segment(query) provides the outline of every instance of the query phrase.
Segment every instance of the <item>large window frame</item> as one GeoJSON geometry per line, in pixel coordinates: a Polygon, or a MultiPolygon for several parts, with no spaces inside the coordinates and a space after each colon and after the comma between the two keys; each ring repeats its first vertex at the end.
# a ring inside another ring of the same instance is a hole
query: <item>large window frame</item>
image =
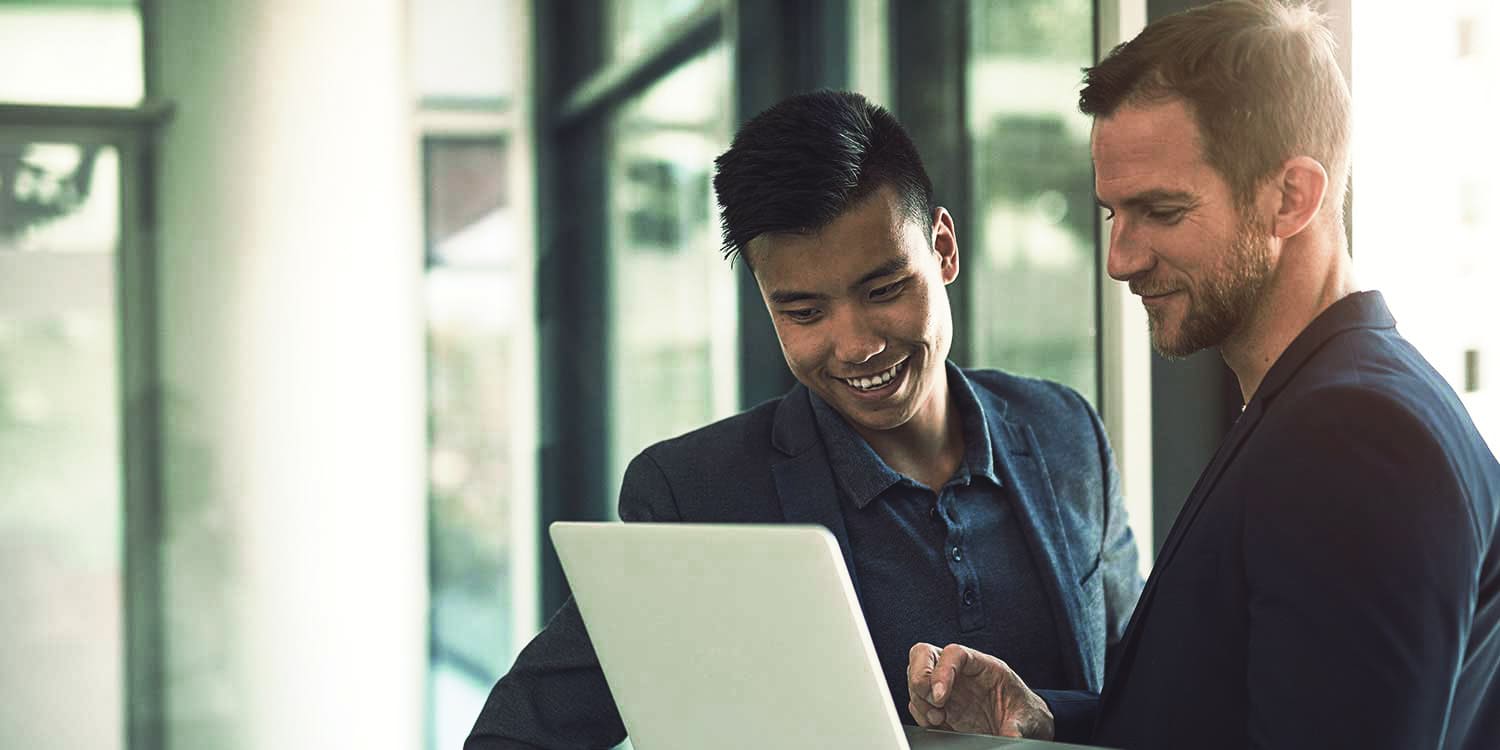
{"type": "MultiPolygon", "coordinates": [[[[518,282],[514,298],[490,300],[490,304],[513,307],[512,355],[525,361],[510,369],[504,387],[507,393],[495,395],[510,404],[513,423],[489,428],[509,430],[510,455],[505,459],[513,475],[508,486],[492,488],[510,497],[506,505],[508,610],[505,625],[510,637],[502,673],[550,615],[541,611],[538,522],[542,484],[537,473],[542,426],[538,398],[540,361],[538,331],[534,323],[537,293],[536,227],[534,97],[531,87],[533,36],[523,21],[533,14],[534,0],[504,4],[512,27],[496,30],[501,48],[516,65],[507,84],[513,89],[499,97],[416,96],[412,132],[421,153],[426,251],[422,276],[427,283],[434,272],[462,278],[471,273],[481,279],[509,271],[518,282]],[[504,151],[506,214],[514,220],[507,241],[515,243],[515,268],[506,269],[482,263],[450,265],[432,255],[434,195],[429,194],[431,157],[441,147],[454,145],[495,148],[504,151]]],[[[487,673],[491,667],[451,651],[439,638],[435,605],[429,602],[426,734],[428,746],[440,746],[458,730],[457,725],[440,725],[432,664],[441,661],[483,683],[496,677],[487,673]]],[[[429,593],[439,544],[436,511],[429,481],[428,517],[429,593]]],[[[426,355],[429,414],[427,445],[430,453],[433,437],[432,396],[433,348],[430,340],[426,355]]]]}
{"type": "MultiPolygon", "coordinates": [[[[122,537],[121,581],[123,607],[124,746],[131,749],[160,747],[164,740],[164,635],[161,565],[162,532],[160,420],[162,395],[158,370],[155,254],[153,250],[152,145],[155,133],[170,119],[172,107],[166,103],[148,99],[136,107],[56,106],[0,103],[0,137],[19,142],[60,142],[111,147],[118,153],[120,168],[119,244],[114,255],[68,259],[72,262],[103,263],[114,280],[118,371],[122,537]]],[[[3,262],[0,266],[6,285],[29,283],[19,263],[3,262]]]]}

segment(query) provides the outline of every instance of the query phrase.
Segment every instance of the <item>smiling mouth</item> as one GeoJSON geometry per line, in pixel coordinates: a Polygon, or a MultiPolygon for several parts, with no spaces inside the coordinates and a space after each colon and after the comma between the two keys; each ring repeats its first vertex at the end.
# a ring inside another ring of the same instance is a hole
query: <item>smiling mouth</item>
{"type": "Polygon", "coordinates": [[[891,383],[904,368],[906,364],[906,359],[883,371],[872,376],[857,378],[837,378],[857,391],[875,391],[891,383]]]}
{"type": "Polygon", "coordinates": [[[1176,294],[1181,290],[1174,290],[1170,291],[1149,294],[1143,293],[1137,293],[1143,301],[1156,300],[1165,298],[1176,294]]]}

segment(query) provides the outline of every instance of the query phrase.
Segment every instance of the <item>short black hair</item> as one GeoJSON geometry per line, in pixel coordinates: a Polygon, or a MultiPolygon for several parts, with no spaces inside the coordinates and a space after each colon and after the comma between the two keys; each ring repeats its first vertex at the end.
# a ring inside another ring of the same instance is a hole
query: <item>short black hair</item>
{"type": "Polygon", "coordinates": [[[750,263],[745,247],[756,237],[769,233],[814,233],[884,186],[892,186],[908,216],[930,233],[934,203],[932,183],[909,135],[889,111],[852,92],[821,90],[789,97],[748,121],[737,133],[730,148],[716,159],[714,186],[721,212],[723,253],[731,262],[737,256],[750,263]]]}

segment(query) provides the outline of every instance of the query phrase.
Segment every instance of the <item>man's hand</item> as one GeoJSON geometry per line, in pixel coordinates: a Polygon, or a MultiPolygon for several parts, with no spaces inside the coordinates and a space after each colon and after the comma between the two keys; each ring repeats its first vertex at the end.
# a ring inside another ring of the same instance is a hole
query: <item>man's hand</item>
{"type": "Polygon", "coordinates": [[[931,644],[919,643],[910,650],[907,674],[910,699],[909,710],[919,726],[959,732],[1052,740],[1055,720],[1045,702],[1028,688],[1019,676],[1001,660],[953,643],[940,650],[931,644]]]}

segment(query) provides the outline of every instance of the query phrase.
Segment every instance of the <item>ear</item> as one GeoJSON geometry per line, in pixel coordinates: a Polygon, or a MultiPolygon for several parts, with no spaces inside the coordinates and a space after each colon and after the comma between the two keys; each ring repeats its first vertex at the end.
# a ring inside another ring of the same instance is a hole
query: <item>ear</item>
{"type": "Polygon", "coordinates": [[[1329,177],[1322,164],[1308,156],[1296,156],[1285,162],[1279,174],[1273,181],[1272,186],[1278,193],[1279,201],[1273,220],[1273,235],[1281,239],[1287,239],[1300,233],[1318,216],[1327,193],[1329,177]]]}
{"type": "Polygon", "coordinates": [[[959,251],[952,217],[943,207],[937,207],[934,212],[932,232],[933,250],[939,255],[941,275],[944,285],[950,284],[957,278],[959,271],[959,251]]]}

